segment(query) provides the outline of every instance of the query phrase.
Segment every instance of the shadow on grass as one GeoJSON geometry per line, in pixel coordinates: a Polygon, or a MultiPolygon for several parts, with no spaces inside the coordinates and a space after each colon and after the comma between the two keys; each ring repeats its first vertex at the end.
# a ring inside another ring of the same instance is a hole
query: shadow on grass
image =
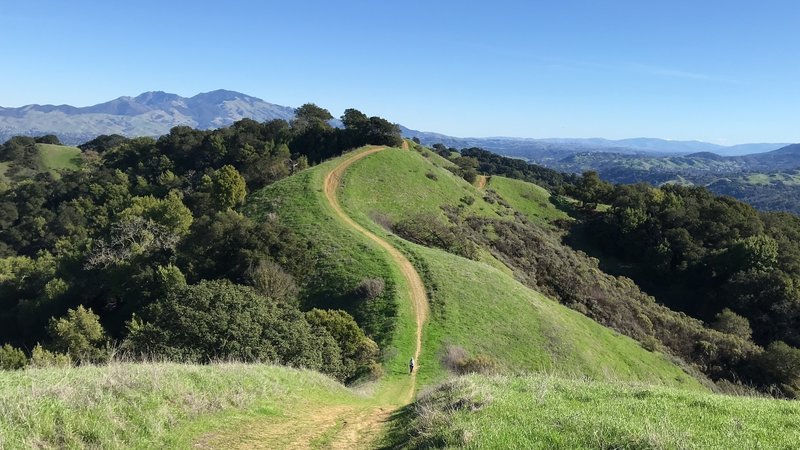
{"type": "Polygon", "coordinates": [[[387,432],[377,448],[381,450],[392,450],[416,448],[426,448],[413,445],[410,430],[414,417],[414,404],[412,403],[394,412],[389,418],[387,424],[387,432]]]}

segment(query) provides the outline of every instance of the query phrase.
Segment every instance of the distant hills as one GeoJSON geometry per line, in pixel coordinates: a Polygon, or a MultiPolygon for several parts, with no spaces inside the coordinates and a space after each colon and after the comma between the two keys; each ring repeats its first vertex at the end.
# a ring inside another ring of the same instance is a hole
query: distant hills
{"type": "Polygon", "coordinates": [[[187,98],[174,94],[157,91],[144,93],[135,97],[120,97],[111,101],[87,107],[76,107],[68,105],[30,105],[17,108],[0,108],[0,140],[4,141],[13,135],[30,135],[57,134],[63,143],[75,144],[84,142],[102,134],[119,134],[127,136],[158,136],[167,133],[173,126],[184,125],[204,129],[223,127],[243,118],[251,118],[258,121],[277,119],[290,119],[294,114],[294,108],[277,105],[235,91],[217,90],[187,98]]]}
{"type": "MultiPolygon", "coordinates": [[[[100,104],[84,107],[65,105],[29,105],[17,108],[0,108],[0,142],[14,135],[30,135],[56,134],[65,144],[79,144],[102,134],[119,134],[127,136],[158,136],[167,133],[173,126],[184,125],[202,129],[210,129],[229,125],[243,118],[250,118],[259,121],[278,119],[292,119],[295,108],[271,103],[255,97],[229,90],[217,90],[186,98],[178,95],[159,91],[146,92],[134,97],[122,97],[100,104]]],[[[700,141],[677,141],[649,138],[611,140],[599,138],[581,139],[562,138],[542,139],[503,137],[473,138],[459,138],[431,132],[424,132],[401,127],[404,137],[417,137],[425,144],[441,143],[455,148],[480,147],[509,156],[520,157],[542,163],[559,160],[578,152],[601,152],[663,154],[710,152],[727,156],[751,154],[779,149],[788,144],[774,143],[745,144],[728,147],[700,141]]]]}

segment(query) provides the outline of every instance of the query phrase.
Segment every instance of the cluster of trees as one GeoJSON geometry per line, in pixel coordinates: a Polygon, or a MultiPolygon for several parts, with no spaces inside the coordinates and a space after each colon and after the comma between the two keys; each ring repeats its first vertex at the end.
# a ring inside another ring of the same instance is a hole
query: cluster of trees
{"type": "Polygon", "coordinates": [[[587,173],[574,191],[582,200],[609,204],[608,214],[594,216],[587,220],[587,231],[598,238],[593,239],[604,254],[618,258],[636,269],[627,274],[669,306],[710,322],[725,309],[741,317],[741,334],[751,334],[756,343],[767,346],[775,342],[783,342],[793,347],[800,347],[800,291],[796,282],[800,277],[800,218],[787,213],[757,211],[750,206],[729,197],[716,196],[704,188],[672,185],[656,188],[644,184],[630,185],[612,185],[598,181],[594,174],[587,173]]]}
{"type": "MultiPolygon", "coordinates": [[[[256,222],[237,211],[253,191],[344,150],[369,143],[400,145],[399,129],[388,121],[351,109],[344,112],[342,130],[330,126],[331,113],[311,103],[298,108],[295,120],[260,123],[245,118],[226,128],[206,131],[177,126],[160,139],[101,136],[83,145],[81,169],[54,175],[45,171],[0,188],[0,341],[12,346],[0,355],[20,355],[13,349],[22,349],[29,360],[34,348],[72,356],[73,363],[97,360],[71,355],[74,344],[65,345],[48,324],[74,313],[94,315],[105,338],[93,343],[101,350],[112,340],[131,355],[201,361],[223,358],[272,361],[317,368],[346,381],[376,367],[377,347],[343,311],[301,311],[302,297],[315,264],[311,244],[274,219],[256,222]]],[[[2,146],[2,157],[22,164],[38,139],[13,138],[2,146]]]]}

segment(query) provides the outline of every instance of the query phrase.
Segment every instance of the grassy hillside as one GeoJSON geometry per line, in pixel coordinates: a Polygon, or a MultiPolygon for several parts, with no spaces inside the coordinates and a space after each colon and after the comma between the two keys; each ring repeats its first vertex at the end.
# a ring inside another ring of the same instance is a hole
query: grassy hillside
{"type": "Polygon", "coordinates": [[[263,365],[219,364],[200,366],[189,365],[136,363],[132,364],[113,364],[102,367],[36,369],[14,372],[0,371],[0,449],[43,448],[186,448],[209,430],[217,431],[256,419],[279,423],[303,412],[306,408],[345,403],[358,406],[364,400],[332,380],[315,372],[263,365]]]}
{"type": "Polygon", "coordinates": [[[365,331],[378,342],[384,351],[386,369],[390,375],[400,376],[406,373],[407,355],[413,354],[414,342],[414,324],[413,313],[403,279],[384,251],[366,238],[349,228],[335,216],[322,191],[324,177],[340,160],[334,159],[287,178],[250,195],[244,212],[257,219],[269,214],[274,214],[308,240],[318,259],[311,282],[305,289],[311,306],[345,309],[351,312],[365,331]],[[357,286],[366,278],[379,278],[385,281],[386,287],[382,296],[366,301],[357,295],[357,286]]]}
{"type": "Polygon", "coordinates": [[[48,170],[56,170],[67,169],[74,170],[78,169],[80,162],[80,150],[76,147],[48,144],[44,144],[38,143],[37,145],[44,167],[48,170]]]}
{"type": "MultiPolygon", "coordinates": [[[[447,345],[458,345],[474,355],[485,354],[494,359],[504,369],[514,371],[542,371],[604,379],[634,380],[696,387],[700,384],[661,355],[648,352],[631,339],[619,335],[521,285],[509,273],[487,264],[462,258],[439,250],[413,245],[395,238],[395,242],[417,257],[419,265],[427,268],[426,282],[431,293],[431,317],[426,327],[421,379],[431,382],[445,375],[438,360],[447,345]]],[[[387,150],[370,156],[354,164],[347,173],[341,194],[342,202],[352,217],[377,233],[388,234],[370,219],[377,215],[396,220],[420,211],[440,213],[443,205],[459,205],[461,196],[468,195],[477,198],[473,204],[461,206],[465,213],[498,217],[509,214],[507,206],[485,202],[476,188],[445,170],[434,167],[419,153],[396,150],[387,150]]],[[[530,187],[500,182],[507,192],[524,193],[530,187]]],[[[552,205],[537,205],[528,211],[552,209],[552,205]]]]}
{"type": "Polygon", "coordinates": [[[505,449],[510,448],[541,449],[559,448],[580,449],[712,449],[795,448],[800,440],[800,404],[796,402],[746,397],[732,397],[654,386],[614,384],[537,375],[519,377],[498,377],[468,376],[449,381],[422,395],[415,405],[408,408],[405,416],[398,416],[387,444],[391,448],[431,448],[505,449]]]}
{"type": "Polygon", "coordinates": [[[530,220],[536,223],[545,223],[552,220],[559,219],[565,219],[569,217],[565,212],[555,207],[549,200],[550,194],[547,190],[534,184],[519,180],[498,176],[493,176],[488,179],[487,188],[495,191],[516,210],[522,213],[530,220]]]}

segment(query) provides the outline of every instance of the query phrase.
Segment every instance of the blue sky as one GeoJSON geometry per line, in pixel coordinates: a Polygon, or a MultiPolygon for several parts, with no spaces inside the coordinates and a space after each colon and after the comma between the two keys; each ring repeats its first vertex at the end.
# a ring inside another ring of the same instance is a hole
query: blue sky
{"type": "Polygon", "coordinates": [[[348,106],[416,128],[459,136],[583,137],[696,139],[726,144],[749,142],[799,142],[800,133],[800,1],[659,0],[486,2],[440,1],[227,1],[223,2],[144,0],[133,2],[0,0],[0,106],[17,106],[33,103],[88,105],[149,90],[162,90],[187,96],[220,88],[240,91],[274,103],[293,106],[312,101],[338,115],[348,106]]]}

